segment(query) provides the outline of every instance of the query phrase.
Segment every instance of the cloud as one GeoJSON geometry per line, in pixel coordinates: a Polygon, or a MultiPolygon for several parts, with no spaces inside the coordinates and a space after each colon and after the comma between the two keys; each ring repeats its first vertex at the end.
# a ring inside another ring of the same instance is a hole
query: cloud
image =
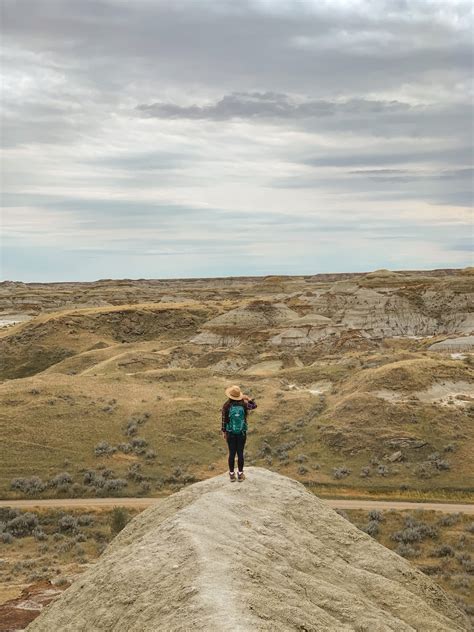
{"type": "Polygon", "coordinates": [[[176,119],[204,119],[220,121],[235,118],[243,118],[292,119],[334,116],[338,114],[361,115],[374,115],[393,111],[398,112],[411,109],[410,105],[395,101],[387,102],[358,99],[342,102],[319,100],[307,100],[300,103],[292,101],[287,95],[268,92],[262,93],[255,92],[251,93],[234,93],[223,97],[214,104],[200,106],[196,105],[188,106],[181,106],[171,103],[155,103],[147,105],[138,105],[137,109],[142,115],[150,117],[176,119]]]}
{"type": "Polygon", "coordinates": [[[472,196],[472,8],[470,2],[381,1],[303,0],[292,5],[274,0],[161,0],[83,0],[69,4],[59,0],[3,0],[2,29],[4,50],[1,141],[4,148],[2,191],[4,239],[11,262],[1,273],[25,278],[36,270],[54,280],[64,256],[64,273],[93,276],[170,275],[288,272],[384,267],[467,263],[466,250],[449,246],[463,243],[472,196]],[[394,235],[409,246],[397,255],[394,235]],[[29,250],[28,266],[20,263],[23,251],[29,250]],[[234,257],[225,257],[235,242],[234,257]]]}

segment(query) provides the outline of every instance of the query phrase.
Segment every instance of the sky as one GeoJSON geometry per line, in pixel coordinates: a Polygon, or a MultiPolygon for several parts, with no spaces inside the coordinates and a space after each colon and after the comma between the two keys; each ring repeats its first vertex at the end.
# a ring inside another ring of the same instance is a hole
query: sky
{"type": "Polygon", "coordinates": [[[466,267],[473,262],[473,89],[472,2],[460,0],[102,0],[1,0],[2,56],[1,279],[22,281],[88,281],[103,278],[169,278],[369,271],[382,268],[397,270],[466,267]]]}

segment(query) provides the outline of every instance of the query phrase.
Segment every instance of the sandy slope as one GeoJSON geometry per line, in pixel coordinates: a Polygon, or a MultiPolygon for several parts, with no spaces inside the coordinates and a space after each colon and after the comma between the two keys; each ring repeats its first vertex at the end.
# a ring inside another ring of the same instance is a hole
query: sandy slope
{"type": "Polygon", "coordinates": [[[99,561],[38,617],[27,629],[33,632],[122,630],[132,632],[203,630],[210,632],[230,629],[241,632],[303,630],[314,632],[349,631],[385,632],[469,630],[466,619],[443,590],[404,560],[354,527],[295,481],[261,468],[251,467],[246,482],[230,484],[225,474],[194,484],[157,503],[135,518],[110,545],[99,561]]]}

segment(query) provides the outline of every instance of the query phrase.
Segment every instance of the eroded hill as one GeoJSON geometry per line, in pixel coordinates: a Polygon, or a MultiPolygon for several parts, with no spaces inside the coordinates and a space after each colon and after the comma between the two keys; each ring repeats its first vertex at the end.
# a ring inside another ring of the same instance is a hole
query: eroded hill
{"type": "Polygon", "coordinates": [[[130,632],[198,630],[209,632],[225,630],[284,632],[297,629],[311,631],[371,630],[405,632],[427,629],[431,632],[464,631],[470,629],[467,619],[442,589],[402,558],[380,545],[341,517],[296,482],[261,468],[250,468],[244,483],[230,483],[225,474],[190,486],[153,506],[135,518],[115,539],[95,565],[87,571],[28,627],[31,632],[108,630],[123,629],[130,632]]]}

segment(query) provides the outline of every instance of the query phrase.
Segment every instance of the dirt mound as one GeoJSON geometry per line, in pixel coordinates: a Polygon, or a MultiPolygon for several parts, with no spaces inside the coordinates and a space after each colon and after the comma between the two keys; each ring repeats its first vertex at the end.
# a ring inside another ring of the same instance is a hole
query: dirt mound
{"type": "Polygon", "coordinates": [[[110,545],[94,567],[90,569],[28,627],[31,632],[110,630],[122,629],[131,632],[202,630],[209,632],[231,629],[243,632],[300,630],[313,631],[373,630],[402,632],[411,630],[450,631],[469,629],[467,620],[441,588],[399,556],[380,545],[336,513],[295,481],[260,468],[249,468],[246,482],[230,484],[225,474],[191,486],[159,502],[135,518],[110,545]]]}

